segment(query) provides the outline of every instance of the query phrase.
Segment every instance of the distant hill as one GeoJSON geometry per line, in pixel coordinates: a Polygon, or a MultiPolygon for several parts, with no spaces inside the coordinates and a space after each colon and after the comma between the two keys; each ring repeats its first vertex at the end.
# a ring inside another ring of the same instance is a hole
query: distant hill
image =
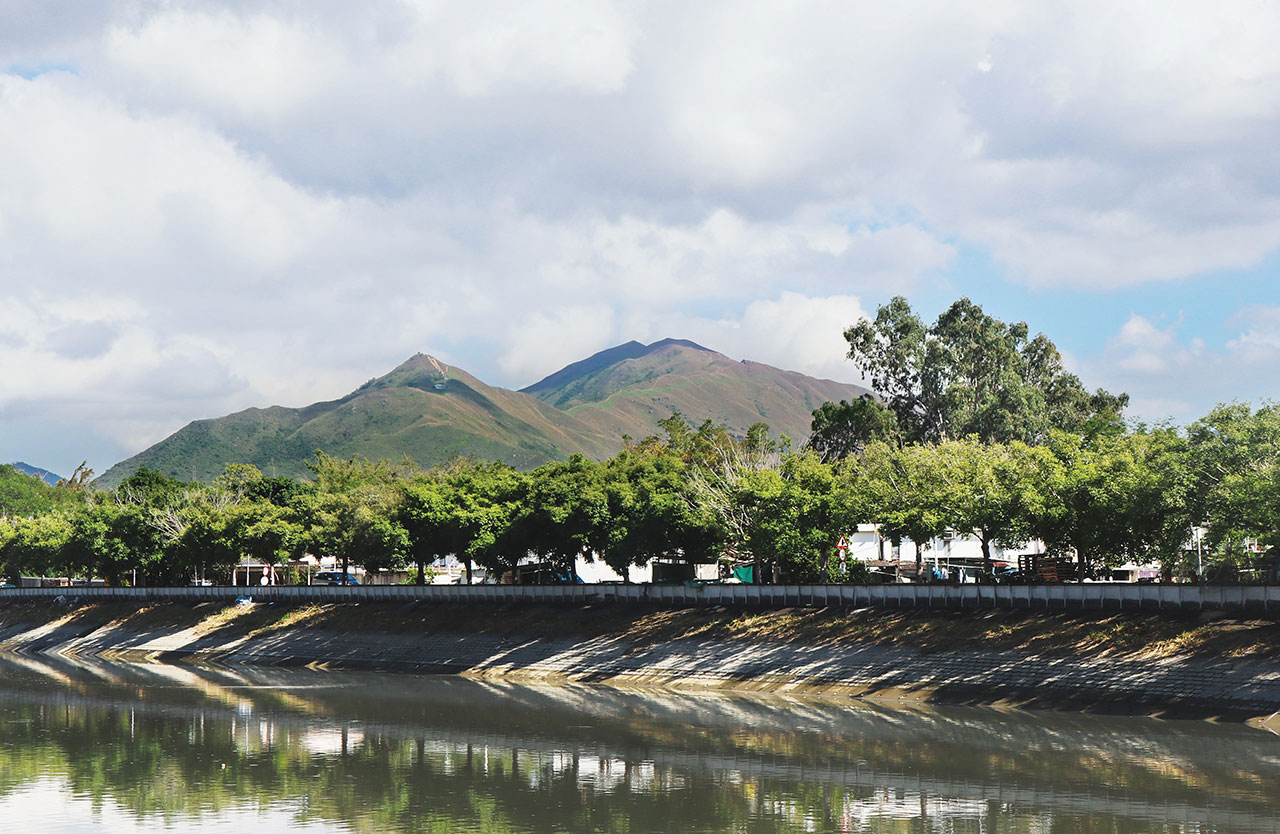
{"type": "Polygon", "coordinates": [[[51,486],[55,485],[64,478],[47,470],[19,461],[12,464],[15,469],[20,472],[38,477],[47,484],[51,486]]]}
{"type": "Polygon", "coordinates": [[[696,423],[709,419],[741,435],[754,422],[767,422],[775,434],[786,433],[799,443],[808,437],[813,411],[825,402],[854,398],[870,390],[859,386],[820,379],[754,362],[735,360],[690,341],[667,339],[645,346],[633,342],[595,354],[521,390],[592,425],[610,437],[621,437],[624,433],[636,438],[654,433],[657,422],[677,410],[696,423]]]}
{"type": "Polygon", "coordinates": [[[299,408],[252,408],[220,418],[195,421],[159,443],[110,468],[97,482],[111,487],[143,466],[181,479],[210,480],[230,462],[252,463],[268,474],[307,476],[306,462],[318,448],[332,455],[399,459],[406,454],[422,465],[435,465],[463,455],[502,460],[523,469],[578,452],[602,460],[621,449],[623,434],[638,438],[657,432],[657,422],[678,409],[696,424],[708,418],[739,433],[760,420],[798,440],[807,436],[812,410],[828,400],[856,397],[866,389],[748,362],[739,362],[686,340],[665,340],[646,346],[634,341],[596,354],[519,391],[488,386],[465,371],[420,354],[339,399],[299,408]]]}
{"type": "Polygon", "coordinates": [[[20,468],[36,469],[23,464],[0,464],[0,517],[21,516],[42,514],[60,506],[72,506],[80,500],[81,494],[72,490],[56,488],[45,482],[43,478],[20,468]]]}
{"type": "Polygon", "coordinates": [[[308,475],[305,463],[318,449],[343,457],[360,454],[372,459],[409,457],[426,466],[441,463],[462,455],[502,460],[524,469],[580,451],[595,456],[608,456],[614,443],[586,424],[527,395],[486,385],[464,371],[420,354],[342,398],[295,409],[276,406],[264,409],[252,408],[220,418],[195,421],[159,443],[110,468],[99,480],[100,485],[115,485],[142,466],[187,480],[208,480],[218,475],[229,461],[251,463],[268,473],[296,477],[308,475]]]}

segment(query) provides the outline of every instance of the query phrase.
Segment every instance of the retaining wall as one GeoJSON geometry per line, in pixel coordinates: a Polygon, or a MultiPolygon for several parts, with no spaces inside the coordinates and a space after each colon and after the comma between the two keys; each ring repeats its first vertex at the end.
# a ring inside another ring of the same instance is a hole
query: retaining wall
{"type": "Polygon", "coordinates": [[[363,586],[233,586],[118,588],[89,587],[0,589],[0,602],[62,597],[84,600],[160,600],[227,601],[246,596],[254,600],[305,603],[418,600],[457,603],[554,603],[627,602],[669,607],[726,606],[776,608],[796,606],[975,609],[988,608],[1055,610],[1170,610],[1237,609],[1261,611],[1280,610],[1280,586],[1104,583],[1003,585],[898,584],[886,585],[667,585],[631,584],[540,586],[491,585],[363,586]]]}

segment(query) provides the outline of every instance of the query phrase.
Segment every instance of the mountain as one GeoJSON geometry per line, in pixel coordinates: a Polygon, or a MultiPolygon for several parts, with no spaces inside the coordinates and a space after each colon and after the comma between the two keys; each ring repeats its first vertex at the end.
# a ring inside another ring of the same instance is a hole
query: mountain
{"type": "Polygon", "coordinates": [[[20,461],[12,464],[14,468],[18,471],[28,475],[32,475],[39,478],[47,484],[51,485],[55,485],[64,478],[47,470],[20,461]]]}
{"type": "Polygon", "coordinates": [[[798,442],[808,436],[813,413],[823,402],[855,398],[870,391],[863,387],[820,379],[750,361],[737,361],[688,340],[665,339],[646,346],[633,342],[595,354],[521,390],[592,425],[611,438],[628,434],[636,439],[655,432],[656,422],[677,410],[696,423],[709,419],[741,435],[755,422],[767,422],[775,434],[786,433],[798,442]]]}
{"type": "Polygon", "coordinates": [[[372,459],[410,457],[424,465],[442,463],[461,455],[503,460],[524,469],[580,451],[595,456],[607,456],[616,444],[575,418],[526,395],[486,385],[461,369],[446,365],[429,356],[417,354],[381,378],[374,379],[340,399],[297,408],[252,408],[220,418],[195,421],[145,451],[113,466],[99,480],[100,485],[115,485],[142,466],[187,480],[210,480],[230,462],[251,462],[266,473],[297,477],[309,474],[304,463],[319,449],[344,458],[358,453],[372,459]]]}
{"type": "Polygon", "coordinates": [[[422,353],[339,399],[297,408],[252,408],[219,418],[195,421],[150,448],[110,468],[97,482],[112,487],[143,466],[187,480],[210,480],[230,462],[252,463],[269,475],[307,476],[306,462],[317,449],[342,457],[359,454],[372,459],[409,456],[422,465],[440,464],[461,455],[502,460],[524,469],[579,452],[601,460],[619,451],[623,434],[638,438],[658,432],[657,421],[678,410],[697,423],[709,418],[741,434],[751,423],[763,421],[797,439],[807,436],[812,410],[827,400],[855,397],[867,390],[751,362],[739,362],[691,342],[671,339],[645,345],[632,341],[576,362],[519,392],[487,385],[465,371],[422,353]]]}

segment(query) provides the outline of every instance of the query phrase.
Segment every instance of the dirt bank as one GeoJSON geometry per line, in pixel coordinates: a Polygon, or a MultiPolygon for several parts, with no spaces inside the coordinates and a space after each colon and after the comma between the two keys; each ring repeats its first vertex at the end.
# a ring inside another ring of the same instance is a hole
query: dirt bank
{"type": "Polygon", "coordinates": [[[1265,719],[1280,708],[1280,624],[1271,620],[1145,613],[1095,615],[998,610],[983,612],[793,609],[766,613],[723,609],[658,610],[604,604],[574,607],[364,603],[317,606],[117,603],[55,606],[17,603],[0,606],[0,650],[266,664],[299,664],[431,671],[489,677],[563,679],[626,685],[784,690],[809,689],[850,696],[1115,711],[1174,716],[1265,719]]]}

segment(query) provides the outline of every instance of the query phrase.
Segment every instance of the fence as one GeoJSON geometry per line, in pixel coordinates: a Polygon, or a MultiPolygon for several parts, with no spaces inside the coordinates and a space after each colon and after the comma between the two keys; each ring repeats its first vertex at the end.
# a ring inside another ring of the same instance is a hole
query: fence
{"type": "Polygon", "coordinates": [[[670,608],[712,606],[779,608],[796,606],[963,609],[989,608],[1059,610],[1165,610],[1240,609],[1263,611],[1280,610],[1280,586],[1100,583],[1075,584],[1000,585],[893,584],[889,585],[681,585],[621,584],[541,586],[492,585],[362,586],[257,586],[250,588],[227,586],[131,588],[78,587],[0,589],[0,605],[7,601],[70,598],[86,601],[230,601],[247,596],[258,602],[307,603],[344,602],[406,602],[416,600],[441,603],[548,603],[552,604],[637,603],[670,608]]]}

